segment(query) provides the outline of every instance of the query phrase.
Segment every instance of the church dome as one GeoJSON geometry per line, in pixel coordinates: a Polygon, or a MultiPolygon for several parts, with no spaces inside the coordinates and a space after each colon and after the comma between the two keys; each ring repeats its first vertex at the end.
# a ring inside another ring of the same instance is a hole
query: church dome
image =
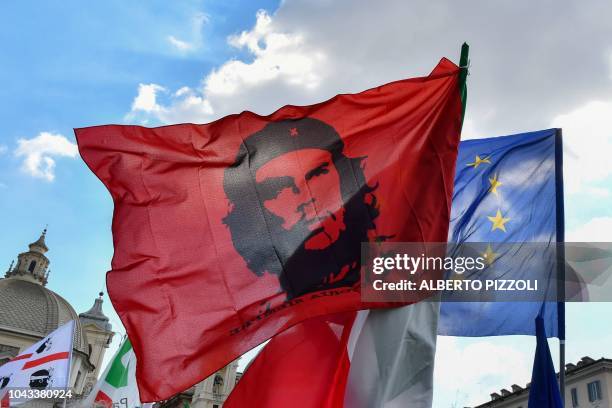
{"type": "Polygon", "coordinates": [[[49,268],[50,262],[46,255],[49,249],[45,241],[47,230],[45,229],[37,240],[28,245],[28,250],[19,254],[16,261],[11,263],[0,283],[0,366],[2,366],[53,331],[73,320],[76,328],[73,334],[73,352],[71,356],[70,377],[69,386],[74,390],[76,397],[88,394],[96,382],[104,359],[105,351],[109,346],[114,334],[108,317],[104,315],[102,308],[102,292],[89,310],[79,315],[65,299],[46,287],[51,272],[49,268]]]}
{"type": "Polygon", "coordinates": [[[42,338],[55,329],[71,320],[75,320],[76,326],[74,341],[74,349],[88,354],[87,339],[78,315],[69,303],[59,295],[38,283],[16,277],[8,277],[0,280],[0,331],[10,331],[42,338]]]}

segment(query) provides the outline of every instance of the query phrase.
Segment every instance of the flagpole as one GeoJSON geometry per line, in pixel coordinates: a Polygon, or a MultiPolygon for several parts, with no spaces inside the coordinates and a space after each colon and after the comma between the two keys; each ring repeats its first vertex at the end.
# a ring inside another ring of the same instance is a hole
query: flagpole
{"type": "Polygon", "coordinates": [[[75,333],[76,325],[76,321],[72,320],[72,329],[70,341],[70,348],[68,364],[68,378],[67,378],[65,390],[63,404],[63,408],[66,408],[67,400],[67,394],[70,387],[70,379],[72,368],[72,361],[74,342],[75,333]]]}
{"type": "Polygon", "coordinates": [[[565,338],[565,257],[564,242],[565,238],[563,176],[563,158],[562,129],[556,129],[555,142],[555,167],[556,189],[556,215],[557,269],[558,294],[557,305],[559,349],[559,385],[562,403],[565,407],[565,351],[566,349],[565,338]]]}
{"type": "Polygon", "coordinates": [[[463,127],[463,124],[465,113],[467,101],[467,85],[466,85],[469,67],[469,46],[466,41],[462,45],[461,50],[459,66],[460,70],[459,79],[459,83],[460,95],[462,103],[462,111],[461,122],[463,127]]]}

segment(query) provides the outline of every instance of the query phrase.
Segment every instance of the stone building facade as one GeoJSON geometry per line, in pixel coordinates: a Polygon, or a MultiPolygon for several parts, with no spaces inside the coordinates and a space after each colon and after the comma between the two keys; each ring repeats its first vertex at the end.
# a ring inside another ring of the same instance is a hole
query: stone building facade
{"type": "Polygon", "coordinates": [[[28,250],[18,255],[16,263],[12,262],[0,284],[0,365],[4,364],[25,349],[43,338],[55,329],[71,320],[75,320],[74,344],[70,377],[70,386],[77,395],[86,395],[96,382],[105,352],[109,346],[113,336],[113,331],[108,319],[102,311],[102,296],[95,299],[92,308],[79,315],[68,302],[58,294],[46,288],[50,273],[49,268],[50,262],[46,255],[48,248],[45,241],[46,229],[37,240],[29,245],[28,250]]]}
{"type": "Polygon", "coordinates": [[[237,372],[239,358],[211,376],[187,390],[174,396],[170,399],[156,404],[155,408],[183,408],[188,405],[191,408],[221,408],[241,376],[241,373],[237,372]]]}
{"type": "Polygon", "coordinates": [[[238,359],[195,386],[195,389],[191,405],[192,408],[222,408],[224,402],[234,387],[237,381],[237,375],[238,359]]]}
{"type": "MultiPolygon", "coordinates": [[[[565,408],[612,408],[612,359],[601,358],[597,360],[585,356],[576,364],[566,364],[565,408]]],[[[491,394],[491,400],[474,408],[528,408],[529,384],[524,387],[514,384],[510,390],[506,389],[491,394]]]]}

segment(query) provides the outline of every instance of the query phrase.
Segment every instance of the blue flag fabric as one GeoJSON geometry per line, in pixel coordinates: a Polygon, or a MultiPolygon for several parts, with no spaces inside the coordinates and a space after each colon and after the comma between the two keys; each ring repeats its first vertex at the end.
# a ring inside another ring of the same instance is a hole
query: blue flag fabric
{"type": "Polygon", "coordinates": [[[528,408],[563,408],[562,400],[552,359],[549,348],[546,334],[542,317],[537,317],[535,321],[537,343],[529,395],[528,408]]]}
{"type": "MultiPolygon", "coordinates": [[[[562,204],[561,146],[557,128],[540,131],[500,137],[462,141],[459,146],[449,236],[449,242],[487,242],[496,262],[512,264],[513,260],[495,252],[500,243],[527,242],[543,242],[553,246],[563,239],[562,204]]],[[[472,337],[506,335],[535,335],[534,319],[541,314],[547,334],[552,337],[563,337],[563,305],[553,302],[443,302],[441,306],[438,334],[443,335],[472,337]]],[[[542,268],[554,269],[557,263],[543,263],[542,268]]],[[[550,277],[557,272],[550,269],[550,277]]]]}

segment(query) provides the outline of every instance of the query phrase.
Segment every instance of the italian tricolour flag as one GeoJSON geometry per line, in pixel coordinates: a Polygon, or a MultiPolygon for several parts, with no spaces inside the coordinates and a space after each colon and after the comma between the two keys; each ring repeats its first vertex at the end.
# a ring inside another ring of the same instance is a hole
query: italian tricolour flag
{"type": "Polygon", "coordinates": [[[135,375],[136,365],[136,358],[130,342],[127,338],[122,344],[103,374],[100,379],[87,398],[80,407],[110,408],[118,406],[130,408],[147,408],[153,406],[150,403],[141,404],[135,375]]]}

